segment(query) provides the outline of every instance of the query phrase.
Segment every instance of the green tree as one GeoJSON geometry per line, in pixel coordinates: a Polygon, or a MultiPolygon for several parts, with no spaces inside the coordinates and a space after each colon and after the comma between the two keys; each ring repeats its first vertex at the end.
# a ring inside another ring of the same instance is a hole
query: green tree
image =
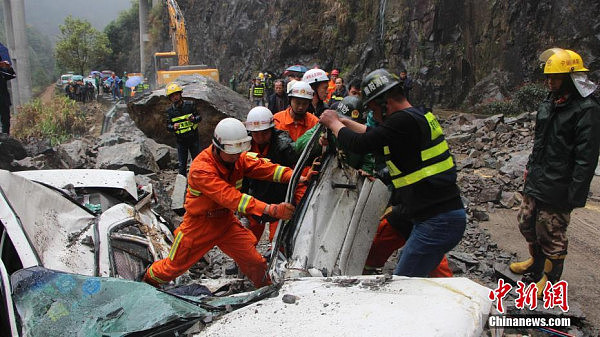
{"type": "Polygon", "coordinates": [[[89,71],[92,64],[99,64],[112,52],[109,46],[109,42],[107,36],[103,33],[97,30],[86,20],[68,16],[65,20],[64,24],[59,26],[61,34],[55,48],[56,59],[59,67],[64,70],[70,69],[78,71],[81,75],[89,71]]]}

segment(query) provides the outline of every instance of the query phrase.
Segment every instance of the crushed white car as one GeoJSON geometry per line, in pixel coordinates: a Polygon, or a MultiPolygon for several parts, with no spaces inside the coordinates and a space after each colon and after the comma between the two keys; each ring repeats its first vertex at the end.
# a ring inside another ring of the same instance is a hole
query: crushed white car
{"type": "Polygon", "coordinates": [[[172,235],[163,219],[150,209],[152,194],[151,186],[147,187],[142,198],[138,199],[138,192],[133,172],[104,170],[41,170],[17,172],[0,171],[0,220],[2,224],[2,241],[6,251],[11,251],[14,256],[7,266],[9,272],[34,266],[41,266],[55,270],[91,276],[110,276],[134,280],[143,271],[148,263],[168,255],[172,235]]]}

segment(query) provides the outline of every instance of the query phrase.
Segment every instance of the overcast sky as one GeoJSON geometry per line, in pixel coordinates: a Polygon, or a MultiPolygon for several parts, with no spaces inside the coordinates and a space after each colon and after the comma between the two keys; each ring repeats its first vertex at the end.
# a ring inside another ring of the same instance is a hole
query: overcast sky
{"type": "Polygon", "coordinates": [[[131,7],[131,0],[25,0],[26,16],[27,24],[35,27],[41,32],[47,35],[54,40],[59,33],[58,25],[63,23],[65,18],[69,15],[87,20],[97,29],[102,31],[108,23],[117,18],[120,12],[131,7]]]}

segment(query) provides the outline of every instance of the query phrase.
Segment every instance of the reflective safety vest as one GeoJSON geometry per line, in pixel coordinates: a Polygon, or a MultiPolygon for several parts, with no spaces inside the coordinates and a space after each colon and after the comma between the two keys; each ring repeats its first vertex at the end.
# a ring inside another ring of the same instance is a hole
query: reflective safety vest
{"type": "Polygon", "coordinates": [[[343,100],[344,96],[338,96],[334,94],[331,97],[331,99],[335,101],[339,101],[343,100]]]}
{"type": "Polygon", "coordinates": [[[264,95],[264,91],[265,89],[263,85],[259,85],[261,86],[254,86],[253,91],[253,93],[252,93],[254,97],[263,97],[264,95]]]}
{"type": "Polygon", "coordinates": [[[179,123],[179,126],[177,130],[175,130],[175,133],[179,134],[183,134],[197,129],[198,125],[197,123],[194,123],[188,120],[187,119],[193,115],[191,114],[185,114],[187,115],[176,116],[178,117],[171,118],[171,122],[175,123],[179,123]]]}
{"type": "Polygon", "coordinates": [[[417,120],[423,134],[427,136],[421,148],[421,158],[419,167],[415,171],[409,172],[401,172],[392,161],[389,147],[385,145],[383,149],[385,161],[390,173],[391,179],[395,189],[398,189],[418,182],[429,177],[442,174],[455,174],[449,170],[455,167],[448,145],[444,138],[443,131],[439,123],[431,111],[422,114],[404,110],[417,120]]]}

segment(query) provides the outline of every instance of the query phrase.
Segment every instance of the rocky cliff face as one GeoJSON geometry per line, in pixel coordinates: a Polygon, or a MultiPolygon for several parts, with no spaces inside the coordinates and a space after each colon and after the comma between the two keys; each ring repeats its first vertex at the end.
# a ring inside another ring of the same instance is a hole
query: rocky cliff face
{"type": "MultiPolygon", "coordinates": [[[[581,53],[587,66],[592,69],[600,69],[600,5],[597,1],[568,0],[485,0],[481,1],[441,0],[311,0],[300,1],[280,0],[230,0],[226,1],[178,0],[187,24],[191,61],[219,67],[222,81],[226,82],[233,74],[244,83],[259,71],[268,70],[278,74],[287,66],[298,63],[309,66],[318,65],[324,69],[339,68],[343,77],[349,79],[363,76],[366,72],[383,66],[397,72],[406,67],[416,80],[413,100],[428,105],[439,104],[449,106],[469,105],[478,100],[477,96],[466,99],[474,85],[485,78],[496,83],[505,94],[525,81],[539,79],[537,55],[545,49],[556,46],[573,49],[581,53]]],[[[164,29],[159,44],[170,45],[164,29]]],[[[163,13],[162,25],[166,22],[166,11],[153,11],[163,13]]],[[[597,81],[600,72],[596,71],[591,77],[597,81]]]]}

